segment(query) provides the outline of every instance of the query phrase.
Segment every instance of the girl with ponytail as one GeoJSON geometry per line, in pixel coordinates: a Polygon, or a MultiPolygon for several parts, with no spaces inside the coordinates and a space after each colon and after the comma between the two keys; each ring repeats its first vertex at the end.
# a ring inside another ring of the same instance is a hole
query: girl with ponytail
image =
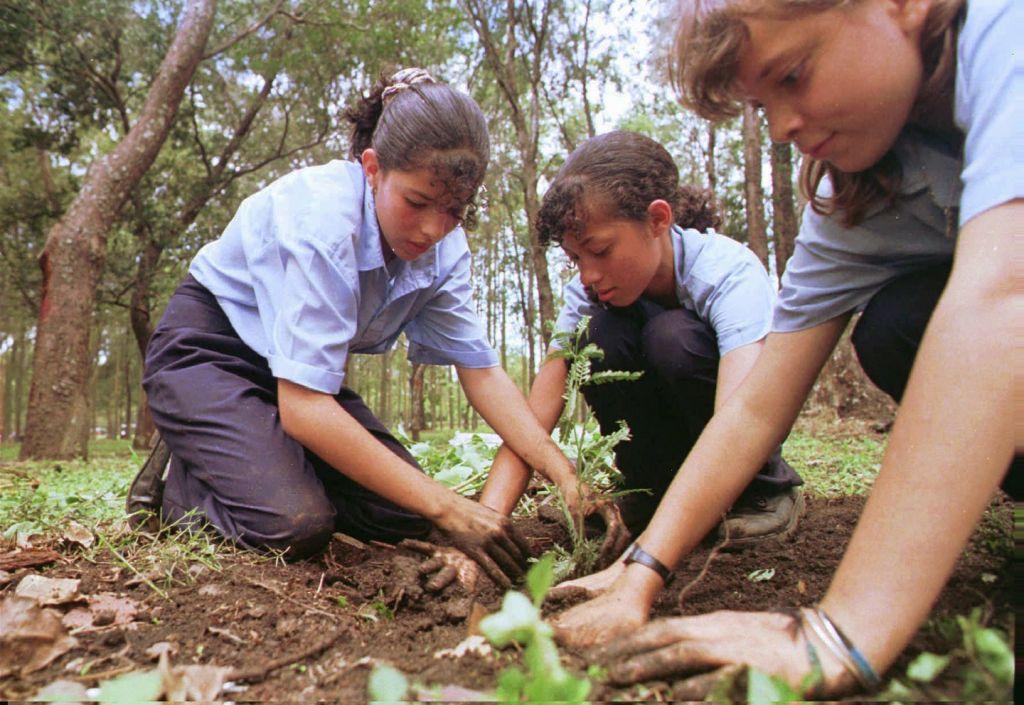
{"type": "Polygon", "coordinates": [[[470,96],[436,81],[423,69],[406,69],[386,78],[344,115],[352,125],[352,159],[296,170],[245,200],[220,238],[204,247],[192,262],[188,275],[172,298],[147,350],[144,384],[162,441],[129,490],[128,508],[133,520],[207,524],[241,546],[303,558],[323,548],[336,530],[364,539],[392,540],[425,536],[433,526],[503,586],[522,573],[529,551],[506,515],[460,496],[423,474],[411,455],[345,383],[346,362],[350,353],[384,353],[405,332],[412,362],[455,365],[470,403],[518,454],[561,489],[574,513],[585,512],[586,497],[577,489],[573,468],[530,413],[526,401],[501,368],[477,318],[471,295],[469,250],[462,223],[473,216],[473,202],[489,160],[489,141],[484,116],[470,96]]]}

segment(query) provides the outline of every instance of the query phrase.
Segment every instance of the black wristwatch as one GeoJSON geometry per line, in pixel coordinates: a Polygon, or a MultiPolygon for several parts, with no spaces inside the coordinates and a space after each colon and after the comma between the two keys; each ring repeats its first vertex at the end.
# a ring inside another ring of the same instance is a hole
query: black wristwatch
{"type": "Polygon", "coordinates": [[[643,565],[657,573],[662,579],[664,583],[668,582],[671,575],[671,570],[659,560],[642,549],[639,544],[634,542],[626,553],[625,564],[636,563],[643,565]]]}

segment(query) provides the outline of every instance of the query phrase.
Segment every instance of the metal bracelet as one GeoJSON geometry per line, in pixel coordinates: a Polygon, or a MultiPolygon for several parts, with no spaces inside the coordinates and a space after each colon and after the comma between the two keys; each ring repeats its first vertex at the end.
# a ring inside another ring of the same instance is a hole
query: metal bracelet
{"type": "Polygon", "coordinates": [[[841,641],[834,639],[823,625],[818,622],[822,619],[814,608],[809,608],[809,618],[805,620],[815,634],[828,650],[861,685],[865,690],[870,684],[864,681],[851,656],[841,641]]]}
{"type": "Polygon", "coordinates": [[[867,688],[875,689],[882,683],[880,678],[868,661],[824,611],[821,607],[816,607],[815,612],[832,636],[840,642],[854,664],[858,680],[867,688]]]}

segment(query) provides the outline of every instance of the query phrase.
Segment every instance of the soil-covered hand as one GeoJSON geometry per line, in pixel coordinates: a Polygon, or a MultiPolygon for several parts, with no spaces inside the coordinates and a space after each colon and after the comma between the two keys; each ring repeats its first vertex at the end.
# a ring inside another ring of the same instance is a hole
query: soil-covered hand
{"type": "MultiPolygon", "coordinates": [[[[797,618],[787,613],[720,611],[705,615],[656,620],[624,639],[611,642],[602,652],[604,659],[613,663],[609,670],[610,680],[620,685],[669,677],[676,674],[701,672],[729,664],[746,664],[767,674],[781,677],[796,689],[807,685],[806,678],[812,669],[808,656],[805,633],[799,629],[797,618]]],[[[825,649],[817,648],[823,669],[824,682],[814,694],[834,694],[848,689],[851,684],[841,665],[832,659],[825,649]]]]}
{"type": "Polygon", "coordinates": [[[590,487],[584,484],[573,482],[571,486],[560,488],[564,501],[578,533],[582,534],[585,518],[594,515],[599,516],[605,525],[605,537],[602,543],[597,563],[597,567],[605,567],[615,561],[630,543],[631,535],[623,520],[619,509],[613,499],[598,496],[590,487]]]}
{"type": "Polygon", "coordinates": [[[570,609],[552,619],[556,639],[565,645],[575,648],[589,648],[601,644],[609,643],[612,639],[632,633],[646,622],[648,609],[637,600],[634,595],[622,591],[610,590],[593,599],[570,609]]]}
{"type": "Polygon", "coordinates": [[[454,582],[470,594],[476,592],[480,576],[480,566],[462,552],[454,548],[438,546],[432,543],[411,539],[405,539],[398,545],[417,552],[428,557],[418,568],[420,575],[431,576],[423,587],[430,592],[441,592],[454,582]]]}
{"type": "Polygon", "coordinates": [[[523,575],[530,552],[529,545],[513,526],[509,517],[470,500],[460,498],[435,524],[458,550],[475,561],[496,584],[505,589],[510,588],[513,580],[523,575]]]}
{"type": "Polygon", "coordinates": [[[579,578],[562,582],[552,588],[548,594],[548,598],[555,601],[582,597],[589,600],[608,591],[622,574],[625,568],[623,560],[617,560],[613,564],[601,571],[579,578]]]}

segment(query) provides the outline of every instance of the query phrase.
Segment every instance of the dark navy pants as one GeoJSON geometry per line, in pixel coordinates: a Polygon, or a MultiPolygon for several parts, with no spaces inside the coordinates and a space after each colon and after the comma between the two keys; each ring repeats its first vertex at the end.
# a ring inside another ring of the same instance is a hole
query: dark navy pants
{"type": "MultiPolygon", "coordinates": [[[[854,329],[851,339],[861,365],[868,377],[899,404],[903,394],[926,327],[944,289],[952,266],[947,264],[902,276],[883,287],[870,301],[854,329]]],[[[1003,489],[1016,499],[1022,497],[1021,457],[1016,457],[1003,482],[1003,489]]]]}
{"type": "MultiPolygon", "coordinates": [[[[692,312],[684,309],[663,310],[642,300],[629,307],[604,309],[591,317],[587,337],[605,352],[604,359],[592,361],[592,370],[644,371],[640,380],[583,387],[584,395],[605,434],[616,431],[620,418],[628,424],[633,438],[616,447],[616,463],[625,478],[625,490],[649,489],[650,493],[635,492],[624,495],[619,502],[625,521],[635,536],[644,528],[688,453],[713,415],[719,358],[715,332],[692,312]]],[[[802,480],[776,450],[745,491],[744,495],[771,494],[802,484],[802,480]]]]}
{"type": "MultiPolygon", "coordinates": [[[[428,521],[402,509],[348,479],[282,431],[277,401],[277,382],[264,359],[240,340],[213,295],[189,275],[172,297],[148,347],[143,382],[156,425],[173,455],[161,510],[165,521],[207,521],[226,537],[246,548],[284,550],[287,557],[302,558],[323,549],[336,529],[363,539],[397,540],[404,537],[424,537],[431,529],[428,521]]],[[[395,439],[355,392],[345,388],[335,397],[340,405],[392,452],[419,469],[411,454],[395,439]]]]}

